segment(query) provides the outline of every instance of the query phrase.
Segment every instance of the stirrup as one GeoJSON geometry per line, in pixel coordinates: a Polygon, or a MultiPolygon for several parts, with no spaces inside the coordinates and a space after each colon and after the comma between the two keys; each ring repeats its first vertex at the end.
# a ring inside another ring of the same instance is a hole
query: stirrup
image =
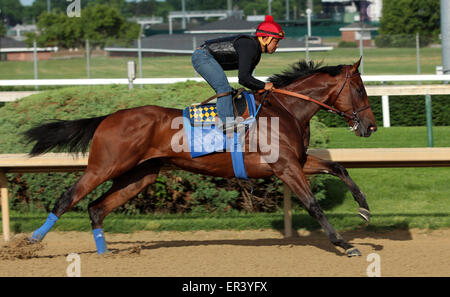
{"type": "Polygon", "coordinates": [[[225,134],[225,132],[229,132],[234,131],[238,124],[234,119],[232,122],[227,121],[229,122],[218,124],[216,124],[216,128],[223,131],[225,134]]]}

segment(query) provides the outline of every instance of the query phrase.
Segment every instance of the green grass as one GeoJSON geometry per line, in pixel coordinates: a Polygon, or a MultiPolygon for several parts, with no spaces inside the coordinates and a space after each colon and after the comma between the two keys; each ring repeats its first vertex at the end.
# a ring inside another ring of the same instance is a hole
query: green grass
{"type": "MultiPolygon", "coordinates": [[[[346,128],[328,128],[328,134],[330,139],[329,148],[400,148],[423,147],[428,147],[427,136],[427,131],[426,127],[388,127],[390,128],[379,127],[377,131],[368,138],[357,137],[346,128]]],[[[450,147],[450,126],[436,126],[432,128],[433,132],[433,139],[434,147],[450,147]]]]}
{"type": "MultiPolygon", "coordinates": [[[[400,49],[394,48],[370,48],[364,50],[364,74],[368,75],[389,74],[416,74],[416,49],[404,48],[400,49]]],[[[192,67],[190,55],[184,56],[168,56],[143,58],[143,77],[149,78],[156,77],[194,77],[195,73],[192,67]]],[[[38,62],[38,75],[40,79],[61,78],[87,78],[86,62],[85,58],[74,58],[72,59],[44,60],[38,62]]],[[[126,65],[128,60],[138,60],[134,58],[112,58],[103,56],[91,58],[91,78],[126,78],[126,65]]],[[[277,53],[273,55],[263,55],[260,63],[255,71],[255,76],[267,76],[282,72],[291,64],[305,57],[305,53],[277,53]]],[[[350,64],[356,62],[360,56],[359,49],[336,48],[328,52],[310,52],[311,59],[318,61],[323,61],[325,65],[350,64]]],[[[0,63],[0,79],[34,79],[33,61],[6,61],[0,63]]],[[[435,65],[441,65],[441,49],[435,48],[422,48],[421,53],[421,70],[423,74],[435,74],[435,65]]],[[[231,71],[228,76],[237,76],[236,71],[231,71]]]]}

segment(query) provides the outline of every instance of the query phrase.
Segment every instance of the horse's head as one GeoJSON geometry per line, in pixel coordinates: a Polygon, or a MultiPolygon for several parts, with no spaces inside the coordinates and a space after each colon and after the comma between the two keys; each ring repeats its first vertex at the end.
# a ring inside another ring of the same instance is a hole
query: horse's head
{"type": "Polygon", "coordinates": [[[275,84],[276,90],[273,92],[284,94],[290,97],[296,97],[308,101],[313,101],[318,105],[312,105],[308,103],[309,108],[317,108],[315,109],[308,109],[306,104],[296,107],[298,101],[294,103],[285,102],[284,109],[298,119],[302,118],[309,121],[314,114],[319,109],[319,105],[345,117],[350,126],[357,136],[369,137],[377,128],[365,89],[358,70],[361,59],[353,65],[342,65],[321,67],[321,63],[302,61],[292,65],[291,69],[280,74],[273,75],[268,80],[275,84]],[[315,101],[313,98],[320,99],[315,101]]]}
{"type": "Polygon", "coordinates": [[[357,136],[368,137],[377,130],[377,126],[375,120],[364,85],[358,70],[361,60],[360,58],[355,64],[343,66],[341,75],[339,75],[339,80],[337,86],[337,91],[334,100],[331,104],[341,111],[349,115],[352,115],[352,119],[348,120],[350,126],[357,136]]]}

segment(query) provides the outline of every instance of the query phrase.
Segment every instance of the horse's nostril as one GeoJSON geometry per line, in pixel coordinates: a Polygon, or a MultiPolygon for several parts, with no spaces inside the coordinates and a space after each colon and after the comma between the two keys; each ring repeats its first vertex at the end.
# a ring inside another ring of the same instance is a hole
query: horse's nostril
{"type": "Polygon", "coordinates": [[[377,127],[373,125],[370,125],[369,128],[370,131],[373,132],[377,131],[377,127]]]}

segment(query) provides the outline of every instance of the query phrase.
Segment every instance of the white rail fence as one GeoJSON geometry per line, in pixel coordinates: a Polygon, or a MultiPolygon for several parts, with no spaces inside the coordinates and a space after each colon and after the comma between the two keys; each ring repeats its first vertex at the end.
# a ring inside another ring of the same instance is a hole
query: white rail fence
{"type": "MultiPolygon", "coordinates": [[[[97,79],[38,79],[0,80],[0,86],[53,86],[98,85],[121,84],[128,84],[129,82],[127,78],[110,79],[106,78],[101,78],[97,79]]],[[[438,81],[442,82],[446,82],[450,81],[450,74],[445,75],[363,75],[361,79],[365,82],[377,82],[381,83],[394,82],[434,82],[438,81]]],[[[137,78],[132,82],[135,84],[172,84],[174,83],[192,81],[202,82],[205,80],[200,77],[191,77],[187,78],[137,78]]],[[[229,83],[238,83],[238,77],[229,77],[229,83]]],[[[268,77],[258,76],[257,79],[264,81],[268,80],[268,77]]]]}

